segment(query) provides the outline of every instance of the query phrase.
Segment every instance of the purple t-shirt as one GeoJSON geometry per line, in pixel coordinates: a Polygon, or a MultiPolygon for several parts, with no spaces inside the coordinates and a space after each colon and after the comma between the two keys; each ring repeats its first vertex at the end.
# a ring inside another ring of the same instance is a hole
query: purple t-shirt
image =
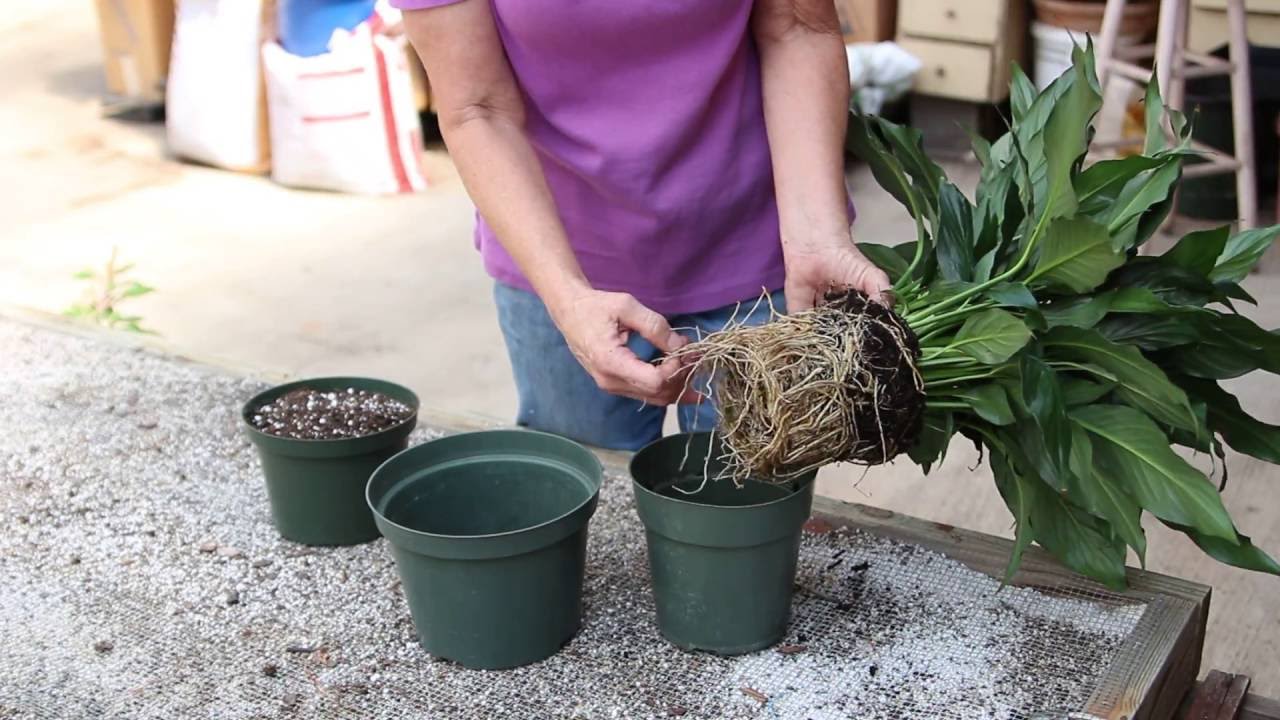
{"type": "MultiPolygon", "coordinates": [[[[572,248],[591,284],[598,289],[630,292],[649,307],[666,314],[705,311],[758,296],[783,284],[783,265],[769,151],[763,116],[759,60],[750,31],[751,0],[587,0],[576,2],[531,2],[527,0],[489,0],[505,50],[525,99],[528,135],[541,163],[572,248]]],[[[529,290],[529,285],[482,217],[477,218],[476,240],[488,272],[499,281],[529,290]]],[[[460,0],[391,0],[400,9],[422,9],[460,0]]]]}

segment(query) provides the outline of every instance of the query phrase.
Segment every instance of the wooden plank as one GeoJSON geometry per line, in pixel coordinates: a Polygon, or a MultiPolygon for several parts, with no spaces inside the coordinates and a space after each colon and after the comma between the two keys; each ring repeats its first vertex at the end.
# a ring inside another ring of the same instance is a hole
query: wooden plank
{"type": "Polygon", "coordinates": [[[1161,720],[1174,717],[1186,693],[1195,686],[1203,653],[1204,632],[1207,619],[1207,603],[1180,637],[1166,662],[1161,674],[1157,677],[1148,693],[1148,699],[1135,714],[1135,720],[1161,720]]]}
{"type": "Polygon", "coordinates": [[[1191,705],[1186,716],[1188,720],[1217,720],[1220,716],[1220,711],[1231,683],[1232,677],[1217,670],[1212,670],[1207,677],[1195,690],[1191,705]]]}
{"type": "Polygon", "coordinates": [[[1194,621],[1195,609],[1189,602],[1158,596],[1150,602],[1140,621],[1103,674],[1086,707],[1086,713],[1109,720],[1165,718],[1177,707],[1187,688],[1194,685],[1198,654],[1192,652],[1199,629],[1194,621]],[[1196,657],[1196,662],[1188,662],[1187,657],[1196,657]]]}
{"type": "Polygon", "coordinates": [[[1217,720],[1233,720],[1237,718],[1243,706],[1244,700],[1247,695],[1251,680],[1248,676],[1241,674],[1235,674],[1233,678],[1219,713],[1217,720]]]}
{"type": "Polygon", "coordinates": [[[1252,694],[1247,694],[1238,720],[1280,720],[1280,701],[1252,694]]]}
{"type": "Polygon", "coordinates": [[[1251,680],[1247,675],[1224,673],[1213,669],[1186,697],[1176,717],[1180,720],[1280,720],[1280,701],[1248,693],[1251,680]]]}

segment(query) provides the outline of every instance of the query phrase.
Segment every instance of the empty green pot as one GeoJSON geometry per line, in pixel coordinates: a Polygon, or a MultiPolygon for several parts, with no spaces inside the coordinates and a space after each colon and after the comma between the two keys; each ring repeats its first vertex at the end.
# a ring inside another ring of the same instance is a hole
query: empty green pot
{"type": "Polygon", "coordinates": [[[380,535],[363,495],[372,472],[389,458],[406,447],[409,435],[416,425],[419,400],[412,391],[396,383],[360,377],[324,377],[297,381],[277,386],[255,396],[245,404],[242,414],[246,431],[258,451],[266,481],[273,521],[279,533],[286,539],[310,545],[354,545],[375,539],[380,535]],[[327,391],[351,388],[384,394],[409,405],[415,413],[398,425],[368,436],[334,440],[297,440],[265,434],[249,422],[257,409],[294,390],[303,388],[327,391]]]}
{"type": "Polygon", "coordinates": [[[596,507],[604,470],[592,452],[565,438],[525,430],[498,430],[462,434],[431,441],[402,452],[374,471],[366,491],[379,528],[390,544],[420,642],[429,653],[475,669],[497,669],[524,665],[549,657],[571,639],[580,627],[588,522],[596,507]]]}
{"type": "Polygon", "coordinates": [[[811,513],[814,472],[783,486],[747,480],[740,489],[729,479],[714,480],[722,466],[713,459],[707,466],[710,476],[704,484],[704,465],[711,443],[710,433],[673,435],[652,443],[634,456],[631,466],[637,509],[645,528],[659,629],[668,640],[679,647],[735,655],[765,648],[780,641],[786,632],[803,525],[811,513]]]}

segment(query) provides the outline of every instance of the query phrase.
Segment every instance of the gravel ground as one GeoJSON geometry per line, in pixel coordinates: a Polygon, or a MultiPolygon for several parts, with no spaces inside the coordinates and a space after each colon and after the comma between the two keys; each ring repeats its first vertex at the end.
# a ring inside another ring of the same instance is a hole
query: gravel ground
{"type": "MultiPolygon", "coordinates": [[[[656,632],[641,531],[624,478],[608,478],[591,527],[584,630],[560,654],[533,666],[505,672],[474,672],[428,657],[420,648],[384,541],[352,548],[311,549],[281,540],[272,528],[256,456],[237,426],[239,405],[263,385],[151,353],[0,320],[0,524],[0,710],[0,718],[730,718],[1028,718],[1041,711],[1077,710],[1141,614],[1143,606],[1103,604],[1009,588],[932,552],[852,531],[805,536],[791,633],[781,648],[733,659],[676,651],[656,632]]],[[[412,442],[424,441],[437,431],[421,427],[412,442]]]]}

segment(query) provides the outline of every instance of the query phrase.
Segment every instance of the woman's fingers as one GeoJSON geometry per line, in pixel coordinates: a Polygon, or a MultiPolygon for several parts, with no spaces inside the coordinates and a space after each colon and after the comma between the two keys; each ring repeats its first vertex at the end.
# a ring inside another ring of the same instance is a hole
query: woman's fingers
{"type": "Polygon", "coordinates": [[[656,364],[643,361],[626,344],[631,332],[637,333],[663,353],[671,353],[688,344],[689,340],[673,330],[662,315],[653,311],[628,294],[593,291],[558,313],[557,322],[574,354],[600,388],[610,393],[630,397],[654,405],[667,405],[678,401],[683,396],[690,366],[686,360],[670,357],[656,364]]]}
{"type": "Polygon", "coordinates": [[[687,338],[674,331],[662,315],[646,307],[630,295],[620,293],[616,310],[619,322],[622,326],[639,334],[663,353],[673,352],[689,342],[687,338]]]}

